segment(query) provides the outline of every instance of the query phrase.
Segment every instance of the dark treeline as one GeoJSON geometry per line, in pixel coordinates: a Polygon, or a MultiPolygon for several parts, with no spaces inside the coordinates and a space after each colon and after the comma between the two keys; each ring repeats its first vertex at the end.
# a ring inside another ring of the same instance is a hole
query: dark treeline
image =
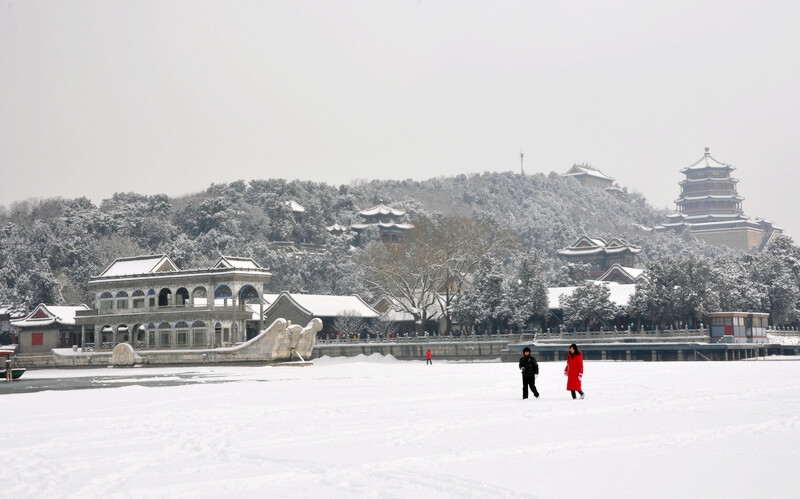
{"type": "MultiPolygon", "coordinates": [[[[520,273],[520,265],[529,265],[533,253],[544,284],[552,286],[581,283],[582,270],[559,262],[556,251],[574,242],[581,235],[606,238],[621,237],[643,248],[638,266],[655,269],[678,266],[689,254],[713,273],[746,283],[745,299],[726,297],[732,287],[698,308],[700,313],[734,303],[772,311],[781,324],[797,320],[798,249],[788,239],[770,254],[775,262],[760,254],[746,254],[700,244],[689,235],[655,233],[648,229],[664,220],[665,211],[652,208],[640,194],[621,190],[612,191],[591,187],[553,173],[524,176],[510,173],[489,173],[416,181],[362,181],[340,186],[312,182],[275,179],[212,185],[203,192],[177,197],[118,193],[96,205],[85,198],[26,200],[0,209],[0,302],[29,308],[38,304],[92,304],[84,284],[117,257],[166,253],[183,269],[211,266],[220,255],[249,256],[273,271],[272,291],[347,294],[359,294],[369,301],[377,298],[380,291],[369,249],[377,234],[368,230],[362,246],[354,249],[352,236],[334,237],[327,233],[326,225],[359,223],[358,211],[383,203],[406,211],[408,221],[442,227],[456,218],[478,221],[488,237],[509,242],[501,245],[483,241],[490,254],[477,255],[467,274],[477,269],[480,258],[495,259],[483,265],[483,272],[494,265],[505,279],[504,292],[519,295],[510,282],[520,273]],[[285,251],[273,243],[279,241],[316,244],[323,250],[303,253],[285,251]],[[294,200],[305,207],[301,224],[296,222],[287,201],[294,200]],[[776,281],[783,292],[774,291],[776,281]]],[[[511,325],[520,324],[519,313],[506,306],[497,306],[495,312],[465,314],[477,322],[511,325]]],[[[685,320],[685,306],[672,316],[670,311],[646,317],[654,321],[685,320]]],[[[643,297],[638,297],[636,314],[650,314],[643,297]]],[[[476,304],[479,298],[462,291],[476,304]]]]}

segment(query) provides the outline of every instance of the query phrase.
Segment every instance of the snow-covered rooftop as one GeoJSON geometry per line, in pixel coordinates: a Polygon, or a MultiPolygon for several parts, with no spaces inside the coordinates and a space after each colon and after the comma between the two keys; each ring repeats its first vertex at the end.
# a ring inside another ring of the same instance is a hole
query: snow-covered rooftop
{"type": "Polygon", "coordinates": [[[355,315],[366,318],[376,318],[380,315],[359,297],[355,295],[326,295],[291,293],[284,293],[277,294],[264,294],[264,300],[266,304],[271,305],[282,295],[285,295],[314,316],[325,317],[336,317],[344,315],[355,315]]]}
{"type": "Polygon", "coordinates": [[[682,170],[683,173],[689,170],[695,170],[709,168],[723,168],[729,170],[734,170],[735,168],[728,164],[719,161],[710,156],[709,148],[706,146],[704,156],[694,163],[687,167],[682,170]]]}
{"type": "Polygon", "coordinates": [[[291,210],[296,213],[303,213],[306,209],[301,205],[296,202],[292,199],[293,200],[286,201],[285,204],[290,207],[291,210]]]}
{"type": "Polygon", "coordinates": [[[608,243],[600,238],[590,238],[584,235],[580,237],[577,241],[570,246],[557,251],[560,256],[586,256],[600,254],[616,254],[629,252],[634,254],[639,253],[641,249],[620,238],[612,238],[608,243]]]}
{"type": "Polygon", "coordinates": [[[59,306],[40,304],[25,317],[21,319],[11,321],[11,324],[16,327],[26,327],[47,326],[56,323],[66,325],[74,325],[76,313],[81,310],[89,310],[88,306],[84,304],[76,306],[59,306]]]}
{"type": "Polygon", "coordinates": [[[262,267],[251,258],[223,256],[222,255],[213,268],[219,269],[220,268],[243,269],[262,269],[262,267]]]}
{"type": "Polygon", "coordinates": [[[599,170],[595,168],[588,164],[579,164],[575,163],[577,164],[573,164],[572,168],[562,175],[565,176],[589,176],[609,181],[613,181],[614,179],[606,175],[599,170]]]}
{"type": "Polygon", "coordinates": [[[171,260],[166,254],[160,255],[152,255],[121,258],[117,259],[105,269],[101,272],[100,277],[108,277],[145,274],[157,272],[174,271],[178,270],[177,266],[171,260]]]}
{"type": "Polygon", "coordinates": [[[365,210],[360,211],[359,214],[366,217],[378,215],[385,216],[390,215],[399,217],[405,215],[405,211],[389,207],[383,204],[378,205],[373,207],[365,210]]]}

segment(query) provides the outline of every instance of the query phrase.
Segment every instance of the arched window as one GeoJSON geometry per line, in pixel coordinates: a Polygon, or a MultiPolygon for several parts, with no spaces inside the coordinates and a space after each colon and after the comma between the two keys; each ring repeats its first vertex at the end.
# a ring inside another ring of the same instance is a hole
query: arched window
{"type": "Polygon", "coordinates": [[[241,303],[258,303],[260,297],[258,291],[251,285],[245,285],[239,292],[239,298],[241,303]]]}
{"type": "Polygon", "coordinates": [[[128,300],[128,296],[127,292],[123,291],[119,291],[116,295],[116,308],[122,310],[128,309],[129,302],[128,300]]]}
{"type": "Polygon", "coordinates": [[[169,305],[171,300],[172,293],[169,288],[164,288],[159,292],[158,301],[158,307],[165,307],[169,305]]]}
{"type": "Polygon", "coordinates": [[[199,286],[194,289],[191,294],[194,307],[204,307],[208,305],[207,291],[205,287],[199,286]]]}
{"type": "Polygon", "coordinates": [[[171,325],[167,322],[161,322],[158,327],[158,341],[159,339],[158,348],[171,348],[171,325]]]}
{"type": "Polygon", "coordinates": [[[109,325],[104,325],[101,329],[99,347],[102,348],[113,348],[113,328],[109,325]]]}
{"type": "Polygon", "coordinates": [[[147,293],[147,297],[148,308],[152,308],[156,307],[156,294],[154,290],[153,289],[149,289],[147,293]]]}
{"type": "Polygon", "coordinates": [[[128,326],[126,324],[122,324],[117,327],[117,337],[116,339],[118,343],[128,342],[130,339],[130,334],[128,326]]]}
{"type": "Polygon", "coordinates": [[[175,306],[184,306],[189,300],[189,293],[186,288],[181,288],[177,289],[175,296],[175,306]]]}
{"type": "Polygon", "coordinates": [[[221,284],[215,289],[214,294],[215,302],[218,298],[222,300],[222,306],[230,306],[229,300],[232,299],[233,295],[230,287],[224,284],[221,284]]]}
{"type": "Polygon", "coordinates": [[[137,309],[141,309],[145,307],[145,298],[143,290],[135,290],[132,294],[132,308],[137,309]]]}
{"type": "Polygon", "coordinates": [[[155,324],[151,322],[147,324],[147,338],[148,348],[156,348],[157,344],[156,341],[156,337],[155,324]]]}
{"type": "Polygon", "coordinates": [[[103,292],[100,296],[98,300],[99,304],[99,308],[101,312],[111,311],[113,308],[114,299],[112,294],[108,292],[103,292]]]}
{"type": "Polygon", "coordinates": [[[184,321],[180,321],[175,324],[175,329],[176,347],[183,348],[188,347],[188,339],[189,333],[188,324],[184,321]]]}
{"type": "Polygon", "coordinates": [[[206,324],[202,321],[194,321],[192,324],[192,346],[196,348],[203,348],[207,346],[206,337],[206,324]]]}
{"type": "Polygon", "coordinates": [[[132,345],[136,348],[144,348],[146,339],[146,327],[142,324],[135,324],[132,331],[132,345]]]}

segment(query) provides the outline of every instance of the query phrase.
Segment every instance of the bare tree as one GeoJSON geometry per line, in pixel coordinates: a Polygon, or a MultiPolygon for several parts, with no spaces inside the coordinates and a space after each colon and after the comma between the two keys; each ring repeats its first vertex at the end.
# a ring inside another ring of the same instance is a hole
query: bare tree
{"type": "Polygon", "coordinates": [[[445,260],[441,247],[437,242],[436,227],[429,219],[415,221],[415,228],[403,243],[386,244],[379,242],[372,243],[365,251],[364,262],[369,285],[380,294],[393,297],[398,308],[412,315],[416,324],[417,331],[421,333],[428,318],[429,309],[438,302],[437,294],[445,280],[446,273],[445,260]]]}
{"type": "Polygon", "coordinates": [[[397,323],[387,318],[391,312],[391,310],[381,315],[379,319],[374,320],[369,324],[368,329],[370,332],[378,337],[383,338],[387,337],[391,332],[395,331],[397,327],[397,323]]]}
{"type": "Polygon", "coordinates": [[[333,325],[336,330],[348,336],[353,335],[360,335],[367,326],[367,322],[356,310],[345,310],[334,320],[333,325]]]}

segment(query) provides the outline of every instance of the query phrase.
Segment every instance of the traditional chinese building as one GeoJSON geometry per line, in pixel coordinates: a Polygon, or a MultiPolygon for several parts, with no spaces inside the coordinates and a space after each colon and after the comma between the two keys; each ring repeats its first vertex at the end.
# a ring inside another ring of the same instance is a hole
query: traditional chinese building
{"type": "Polygon", "coordinates": [[[95,295],[95,308],[77,312],[75,322],[80,329],[83,344],[86,349],[112,349],[119,343],[126,342],[139,349],[207,348],[231,345],[244,341],[263,328],[263,291],[272,274],[249,258],[221,257],[212,268],[188,270],[180,270],[166,254],[117,259],[98,275],[90,278],[86,287],[95,295]]]}
{"type": "Polygon", "coordinates": [[[302,224],[305,211],[305,208],[294,200],[292,199],[285,202],[286,205],[291,209],[295,223],[302,224]]]}
{"type": "Polygon", "coordinates": [[[413,224],[402,222],[406,215],[405,211],[389,207],[383,204],[380,204],[369,209],[360,211],[359,215],[363,218],[363,222],[358,224],[351,224],[350,229],[358,233],[357,244],[360,244],[361,234],[370,227],[377,227],[379,231],[381,239],[384,243],[402,242],[404,235],[414,228],[413,224]]]}
{"type": "Polygon", "coordinates": [[[365,328],[373,320],[379,318],[379,313],[356,295],[320,295],[283,292],[279,294],[270,294],[264,295],[264,300],[267,305],[263,312],[265,324],[269,325],[273,321],[280,318],[289,320],[295,324],[306,325],[313,317],[322,320],[322,328],[318,334],[321,338],[337,332],[335,324],[337,319],[350,319],[354,321],[362,321],[365,328]]]}
{"type": "Polygon", "coordinates": [[[53,348],[68,348],[74,346],[82,346],[82,339],[79,328],[76,324],[76,314],[89,310],[88,305],[70,306],[57,306],[40,304],[24,318],[11,321],[11,326],[18,330],[18,354],[22,355],[31,354],[49,354],[53,348]]]}
{"type": "MultiPolygon", "coordinates": [[[[586,263],[590,265],[590,275],[591,279],[598,279],[616,265],[630,275],[634,281],[639,278],[640,272],[635,268],[635,256],[642,250],[620,238],[612,238],[607,242],[600,238],[590,238],[584,235],[571,245],[558,251],[559,256],[567,262],[576,263],[586,263]]],[[[614,279],[612,274],[603,280],[624,280],[624,276],[614,279]]]]}
{"type": "Polygon", "coordinates": [[[599,170],[586,163],[576,163],[565,173],[561,176],[574,178],[585,185],[591,185],[606,188],[610,187],[614,184],[614,179],[606,175],[599,170]]]}
{"type": "Polygon", "coordinates": [[[697,238],[709,244],[744,250],[749,250],[755,247],[762,248],[773,234],[783,232],[769,221],[760,219],[751,219],[744,215],[742,208],[743,198],[737,192],[737,179],[731,177],[731,173],[735,168],[712,157],[706,146],[704,156],[694,163],[680,171],[687,177],[680,182],[681,190],[680,197],[675,201],[677,209],[675,213],[668,216],[668,221],[655,230],[688,230],[697,238]]]}

